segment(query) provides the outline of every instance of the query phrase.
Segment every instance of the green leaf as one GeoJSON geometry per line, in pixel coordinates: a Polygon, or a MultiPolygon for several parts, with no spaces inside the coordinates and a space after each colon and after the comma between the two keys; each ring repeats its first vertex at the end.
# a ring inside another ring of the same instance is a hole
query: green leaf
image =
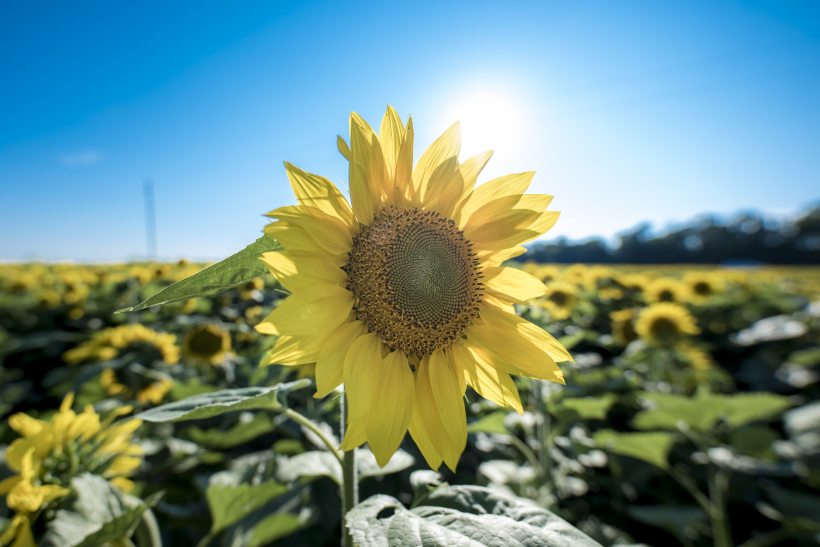
{"type": "Polygon", "coordinates": [[[645,392],[638,393],[638,397],[653,402],[655,407],[638,413],[633,420],[634,427],[645,430],[654,429],[661,429],[676,430],[679,422],[683,422],[696,431],[707,431],[712,429],[726,412],[728,407],[724,398],[710,394],[707,390],[700,389],[693,398],[672,394],[645,392]]]}
{"type": "Polygon", "coordinates": [[[217,392],[201,394],[176,402],[153,408],[138,414],[135,418],[151,422],[171,422],[209,418],[221,415],[225,413],[242,410],[263,409],[279,410],[284,407],[278,396],[284,397],[291,391],[304,388],[312,384],[308,378],[288,383],[281,383],[271,387],[253,387],[222,390],[217,392]]]}
{"type": "Polygon", "coordinates": [[[403,470],[411,466],[415,463],[415,459],[409,453],[399,448],[384,467],[379,467],[375,457],[369,449],[356,449],[356,461],[360,479],[367,477],[381,476],[398,472],[403,470]]]}
{"type": "Polygon", "coordinates": [[[218,390],[217,387],[207,384],[202,384],[197,378],[190,378],[187,382],[175,381],[171,388],[169,395],[170,400],[175,401],[179,401],[183,399],[204,393],[210,393],[218,390]]]}
{"type": "Polygon", "coordinates": [[[354,507],[346,517],[346,523],[356,544],[365,547],[396,545],[432,546],[455,545],[474,547],[487,546],[525,545],[529,547],[565,546],[570,547],[601,547],[599,544],[559,517],[529,501],[495,492],[489,489],[475,486],[443,486],[429,493],[417,507],[408,511],[400,502],[388,496],[377,495],[354,507]]]}
{"type": "Polygon", "coordinates": [[[277,459],[276,476],[279,481],[287,483],[303,477],[311,479],[323,476],[329,477],[338,484],[342,485],[342,468],[337,458],[329,451],[310,451],[288,458],[277,459]]]}
{"type": "Polygon", "coordinates": [[[491,434],[498,434],[509,435],[510,433],[504,422],[505,417],[508,413],[507,411],[499,410],[487,415],[480,419],[469,424],[466,430],[470,433],[475,433],[479,432],[491,434]]]}
{"type": "Polygon", "coordinates": [[[769,419],[778,415],[791,406],[788,397],[771,393],[761,392],[757,393],[740,393],[727,398],[727,410],[726,423],[734,427],[761,420],[769,419]]]}
{"type": "Polygon", "coordinates": [[[148,307],[166,304],[183,300],[215,294],[234,287],[266,274],[267,270],[263,263],[258,260],[262,253],[282,250],[281,246],[268,236],[263,235],[253,243],[231,256],[161,290],[137,306],[120,310],[115,313],[139,311],[148,307]]]}
{"type": "Polygon", "coordinates": [[[258,485],[244,483],[237,486],[223,486],[217,485],[209,487],[206,491],[206,497],[213,521],[211,529],[212,533],[220,532],[268,502],[280,496],[289,490],[286,486],[274,481],[267,481],[258,485]]]}
{"type": "Polygon", "coordinates": [[[649,505],[645,506],[631,505],[627,507],[627,512],[630,517],[640,522],[666,530],[679,538],[684,545],[689,544],[690,541],[684,529],[693,523],[708,522],[708,516],[699,506],[649,505]]]}
{"type": "Polygon", "coordinates": [[[39,544],[42,547],[95,547],[127,537],[131,535],[147,505],[137,498],[123,494],[100,476],[84,473],[71,480],[71,489],[75,494],[65,509],[58,510],[55,518],[47,523],[46,532],[39,544]]]}
{"type": "Polygon", "coordinates": [[[264,414],[258,414],[249,421],[238,424],[226,431],[217,429],[210,429],[205,431],[197,427],[192,427],[187,430],[187,433],[194,442],[215,449],[225,449],[244,444],[258,437],[274,430],[275,426],[269,416],[264,414]]]}
{"type": "Polygon", "coordinates": [[[267,516],[254,526],[248,547],[258,547],[264,545],[291,534],[305,527],[307,523],[297,515],[290,513],[277,513],[267,516]]]}
{"type": "Polygon", "coordinates": [[[777,432],[770,428],[765,426],[748,426],[732,431],[729,437],[729,442],[733,449],[740,454],[756,458],[771,460],[775,460],[776,456],[772,446],[774,442],[782,438],[777,432]]]}
{"type": "Polygon", "coordinates": [[[674,443],[672,435],[668,433],[658,432],[644,433],[640,432],[632,433],[623,433],[610,430],[600,430],[593,435],[593,439],[602,447],[610,452],[639,459],[652,464],[664,470],[668,468],[668,455],[674,443]]]}
{"type": "Polygon", "coordinates": [[[608,394],[604,396],[595,398],[565,398],[559,403],[563,408],[571,410],[577,413],[582,419],[604,419],[608,411],[618,398],[614,395],[608,394]]]}
{"type": "Polygon", "coordinates": [[[779,520],[790,521],[802,528],[820,533],[820,497],[802,492],[785,489],[770,481],[763,481],[761,485],[774,506],[780,514],[779,520]]]}
{"type": "Polygon", "coordinates": [[[812,366],[820,364],[820,346],[808,349],[796,351],[790,354],[786,360],[787,362],[807,366],[812,366]]]}

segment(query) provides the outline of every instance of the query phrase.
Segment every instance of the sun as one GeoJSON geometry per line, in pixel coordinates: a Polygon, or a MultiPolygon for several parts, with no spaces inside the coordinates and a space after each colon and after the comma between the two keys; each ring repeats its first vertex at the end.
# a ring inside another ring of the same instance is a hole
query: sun
{"type": "Polygon", "coordinates": [[[526,126],[524,122],[524,110],[521,100],[515,97],[514,93],[500,89],[483,89],[479,91],[474,91],[459,98],[445,109],[446,116],[442,119],[460,120],[462,127],[462,155],[468,158],[485,150],[492,149],[499,153],[509,153],[520,148],[526,137],[523,133],[526,126]]]}

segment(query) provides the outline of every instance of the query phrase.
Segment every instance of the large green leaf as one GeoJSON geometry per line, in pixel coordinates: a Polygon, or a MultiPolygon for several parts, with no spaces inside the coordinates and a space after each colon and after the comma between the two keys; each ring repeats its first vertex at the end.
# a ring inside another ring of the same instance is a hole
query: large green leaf
{"type": "Polygon", "coordinates": [[[664,529],[678,537],[684,545],[689,544],[689,539],[686,535],[686,528],[693,523],[708,522],[708,516],[703,509],[697,506],[651,505],[642,506],[630,504],[627,508],[627,514],[637,521],[664,529]]]}
{"type": "Polygon", "coordinates": [[[288,458],[277,458],[276,477],[283,482],[290,482],[303,477],[310,479],[326,476],[330,478],[340,485],[342,484],[342,467],[335,455],[328,451],[310,451],[288,458]]]}
{"type": "Polygon", "coordinates": [[[225,486],[217,485],[209,487],[206,492],[206,497],[212,516],[212,523],[211,532],[216,533],[237,522],[248,514],[288,491],[287,487],[275,481],[267,481],[257,485],[245,483],[235,486],[225,486]]]}
{"type": "Polygon", "coordinates": [[[724,396],[727,405],[726,412],[726,423],[731,426],[736,427],[756,421],[769,419],[778,415],[791,406],[788,397],[766,392],[744,393],[731,396],[724,396]]]}
{"type": "Polygon", "coordinates": [[[510,433],[506,426],[504,421],[508,411],[499,410],[485,416],[480,419],[469,424],[467,428],[468,432],[473,433],[480,432],[484,433],[509,435],[510,433]]]}
{"type": "Polygon", "coordinates": [[[583,419],[604,419],[607,413],[617,399],[613,394],[608,394],[603,396],[594,398],[565,398],[560,403],[561,407],[574,411],[583,419]]]}
{"type": "Polygon", "coordinates": [[[213,449],[225,449],[244,444],[260,436],[273,431],[276,427],[268,415],[260,413],[255,416],[249,421],[239,423],[228,430],[211,429],[203,430],[197,427],[191,427],[187,432],[190,438],[195,442],[213,449]]]}
{"type": "Polygon", "coordinates": [[[288,383],[282,383],[269,387],[253,387],[223,390],[215,392],[201,394],[172,403],[153,408],[138,414],[135,418],[151,422],[171,422],[209,418],[233,411],[259,409],[268,409],[279,410],[283,408],[283,404],[279,396],[283,397],[291,391],[301,389],[311,384],[311,380],[304,379],[288,383]]]}
{"type": "Polygon", "coordinates": [[[443,486],[429,493],[420,504],[410,511],[390,496],[377,495],[354,507],[346,517],[346,523],[356,544],[365,547],[384,547],[388,545],[440,546],[495,547],[514,545],[538,546],[597,547],[601,545],[556,515],[528,501],[498,493],[486,488],[471,486],[443,486]]]}
{"type": "Polygon", "coordinates": [[[86,473],[72,479],[71,488],[75,495],[66,508],[58,510],[54,519],[48,522],[46,532],[39,544],[42,547],[96,547],[131,535],[147,505],[137,498],[123,494],[100,476],[86,473]]]}
{"type": "Polygon", "coordinates": [[[671,434],[662,432],[649,432],[623,433],[610,430],[600,430],[593,435],[594,440],[603,448],[613,453],[640,459],[663,469],[668,469],[668,454],[675,442],[671,434]]]}
{"type": "Polygon", "coordinates": [[[272,239],[266,236],[262,236],[244,249],[233,255],[163,289],[136,306],[120,310],[116,313],[137,311],[150,307],[213,294],[229,289],[266,274],[267,270],[263,263],[258,259],[262,253],[281,250],[281,246],[272,239]]]}
{"type": "Polygon", "coordinates": [[[267,516],[255,525],[249,541],[246,547],[258,547],[264,545],[291,534],[305,527],[308,523],[298,515],[290,513],[275,513],[267,516]]]}

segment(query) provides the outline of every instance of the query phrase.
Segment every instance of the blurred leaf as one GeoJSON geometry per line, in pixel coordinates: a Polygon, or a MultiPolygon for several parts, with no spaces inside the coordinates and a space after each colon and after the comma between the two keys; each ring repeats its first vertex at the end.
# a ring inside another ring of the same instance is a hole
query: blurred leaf
{"type": "Polygon", "coordinates": [[[266,274],[268,270],[258,258],[265,252],[281,250],[281,246],[268,236],[263,235],[253,243],[237,253],[217,263],[212,265],[189,277],[175,283],[158,292],[135,307],[122,309],[115,313],[138,311],[153,306],[166,304],[183,300],[215,294],[234,287],[266,274]]]}
{"type": "Polygon", "coordinates": [[[291,513],[275,513],[266,517],[254,526],[248,547],[258,547],[264,545],[291,534],[303,528],[307,524],[302,522],[299,516],[291,513]]]}
{"type": "Polygon", "coordinates": [[[409,453],[399,448],[384,467],[381,469],[376,461],[375,457],[369,449],[356,449],[356,456],[359,478],[372,477],[385,475],[401,471],[411,466],[415,463],[415,459],[409,453]]]}
{"type": "Polygon", "coordinates": [[[806,366],[812,366],[820,364],[820,347],[814,347],[816,348],[811,348],[794,352],[790,354],[786,360],[788,362],[806,366]]]}
{"type": "Polygon", "coordinates": [[[169,393],[169,398],[173,401],[179,401],[189,397],[205,393],[210,393],[218,390],[217,387],[207,384],[202,384],[197,378],[190,378],[187,382],[183,383],[179,381],[174,382],[169,393]]]}
{"type": "Polygon", "coordinates": [[[580,417],[584,419],[604,419],[611,406],[617,401],[617,397],[612,394],[608,394],[601,397],[593,398],[565,398],[558,403],[565,408],[577,412],[580,417]]]}
{"type": "Polygon", "coordinates": [[[738,453],[752,457],[771,460],[775,460],[775,453],[771,445],[777,440],[781,440],[781,436],[777,432],[770,428],[765,426],[751,426],[738,429],[731,432],[729,438],[729,443],[738,453]]]}
{"type": "Polygon", "coordinates": [[[637,521],[666,530],[678,537],[684,545],[689,543],[685,528],[693,523],[708,522],[708,516],[700,507],[696,506],[654,505],[648,506],[631,505],[627,507],[627,514],[637,521]]]}
{"type": "Polygon", "coordinates": [[[215,429],[210,429],[206,431],[196,427],[192,427],[187,430],[187,433],[194,442],[215,449],[223,449],[232,447],[246,443],[258,437],[274,430],[275,426],[269,416],[262,414],[257,414],[249,421],[238,424],[226,431],[215,429]]]}
{"type": "Polygon", "coordinates": [[[787,397],[770,393],[743,393],[730,396],[721,396],[727,400],[726,421],[729,425],[736,427],[752,422],[771,418],[778,415],[791,406],[787,397]]]}
{"type": "Polygon", "coordinates": [[[648,400],[654,403],[655,408],[638,413],[633,420],[633,424],[636,428],[645,430],[652,429],[677,429],[678,421],[683,421],[691,428],[698,431],[707,431],[712,429],[727,409],[725,401],[720,397],[711,395],[708,391],[700,389],[692,399],[681,395],[663,393],[645,392],[638,393],[638,397],[648,400]]]}
{"type": "Polygon", "coordinates": [[[42,547],[96,547],[131,535],[147,505],[137,498],[123,494],[100,476],[85,473],[72,479],[71,488],[74,494],[66,509],[58,510],[54,519],[48,522],[46,532],[39,544],[42,547]]]}
{"type": "Polygon", "coordinates": [[[277,459],[276,476],[279,481],[287,483],[303,477],[311,479],[326,475],[340,485],[342,484],[342,470],[341,465],[335,455],[328,451],[310,451],[287,458],[277,459]]]}
{"type": "Polygon", "coordinates": [[[504,422],[505,417],[509,411],[499,410],[485,416],[480,419],[469,424],[466,430],[470,433],[475,433],[479,432],[491,434],[498,434],[509,435],[510,433],[504,422]]]}
{"type": "Polygon", "coordinates": [[[440,546],[447,545],[482,546],[525,545],[529,547],[549,546],[586,547],[600,547],[600,545],[556,515],[525,500],[497,493],[486,488],[471,486],[443,486],[429,493],[418,507],[408,510],[394,498],[382,495],[374,496],[353,508],[346,517],[346,523],[356,544],[363,547],[382,547],[388,545],[440,546]]]}
{"type": "Polygon", "coordinates": [[[286,486],[274,481],[268,481],[258,485],[244,483],[237,486],[211,486],[206,491],[206,497],[213,519],[211,532],[216,533],[228,527],[268,502],[280,496],[289,490],[286,486]]]}
{"type": "Polygon", "coordinates": [[[603,448],[613,453],[628,456],[648,462],[664,470],[668,468],[668,454],[675,441],[671,434],[662,432],[640,433],[623,433],[610,430],[600,430],[593,435],[593,439],[603,448]]]}
{"type": "Polygon", "coordinates": [[[785,489],[769,481],[763,481],[761,485],[775,508],[780,514],[769,517],[796,525],[801,528],[813,531],[820,532],[820,497],[802,492],[785,489]]]}
{"type": "Polygon", "coordinates": [[[586,338],[586,332],[582,330],[574,334],[561,337],[558,340],[565,349],[569,351],[570,350],[586,338]]]}
{"type": "Polygon", "coordinates": [[[217,392],[201,394],[176,402],[150,409],[138,414],[135,418],[151,422],[171,422],[209,418],[233,411],[257,409],[282,409],[282,404],[277,396],[286,394],[291,391],[304,388],[311,384],[310,380],[305,379],[287,383],[281,383],[271,387],[254,387],[222,390],[217,392]]]}
{"type": "Polygon", "coordinates": [[[273,444],[272,451],[276,453],[288,456],[300,454],[306,451],[300,441],[296,439],[280,439],[273,444]]]}

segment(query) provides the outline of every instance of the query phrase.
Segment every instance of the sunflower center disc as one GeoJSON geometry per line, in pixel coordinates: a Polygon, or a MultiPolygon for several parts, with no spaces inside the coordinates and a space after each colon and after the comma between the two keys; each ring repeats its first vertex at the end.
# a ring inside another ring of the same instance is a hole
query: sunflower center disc
{"type": "Polygon", "coordinates": [[[356,297],[356,317],[367,325],[370,331],[379,333],[388,347],[421,357],[444,347],[460,337],[478,314],[478,305],[481,301],[481,289],[475,257],[462,233],[453,222],[435,213],[412,208],[389,207],[382,210],[371,226],[363,226],[354,243],[346,269],[350,281],[348,288],[356,297]]]}

